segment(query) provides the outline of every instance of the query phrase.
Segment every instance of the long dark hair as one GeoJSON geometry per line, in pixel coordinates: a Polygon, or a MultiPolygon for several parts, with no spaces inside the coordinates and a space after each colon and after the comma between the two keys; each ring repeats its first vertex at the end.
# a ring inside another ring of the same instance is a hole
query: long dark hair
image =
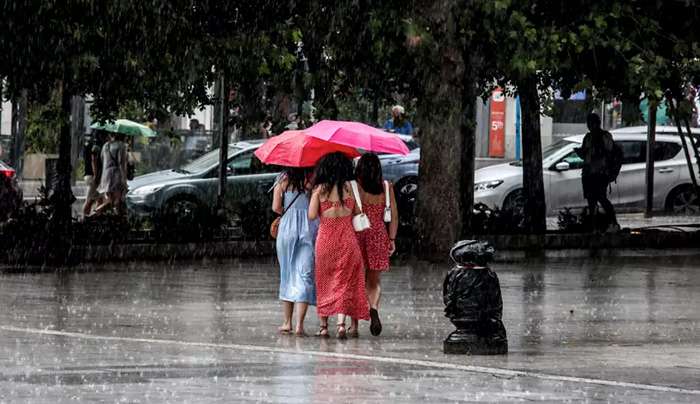
{"type": "Polygon", "coordinates": [[[337,188],[340,201],[343,201],[344,185],[345,182],[353,179],[353,169],[351,160],[340,152],[336,152],[325,155],[318,163],[316,167],[315,174],[314,186],[321,186],[323,193],[330,194],[335,186],[337,188]]]}
{"type": "Polygon", "coordinates": [[[286,169],[287,186],[285,191],[291,188],[296,192],[306,192],[306,181],[310,172],[310,169],[306,168],[291,167],[286,169]]]}
{"type": "Polygon", "coordinates": [[[378,195],[383,193],[383,178],[380,160],[376,154],[371,153],[367,153],[360,158],[355,171],[355,176],[362,187],[365,191],[371,194],[378,195]]]}

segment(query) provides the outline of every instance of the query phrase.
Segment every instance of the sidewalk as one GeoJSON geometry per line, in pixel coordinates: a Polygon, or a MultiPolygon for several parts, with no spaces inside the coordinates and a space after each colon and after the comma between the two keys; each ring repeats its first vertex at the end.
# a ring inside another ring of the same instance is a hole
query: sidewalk
{"type": "MultiPolygon", "coordinates": [[[[630,213],[618,214],[617,218],[621,228],[637,229],[641,228],[661,226],[678,226],[691,224],[692,225],[700,224],[700,216],[682,216],[666,215],[659,211],[656,215],[650,218],[646,218],[643,213],[630,213]]],[[[558,217],[547,217],[547,230],[558,230],[558,217]]]]}
{"type": "MultiPolygon", "coordinates": [[[[700,224],[700,216],[676,216],[666,215],[662,212],[657,212],[655,217],[650,218],[646,218],[643,213],[626,213],[617,215],[621,228],[628,228],[635,229],[647,227],[666,226],[693,224],[700,224]]],[[[43,185],[43,181],[39,180],[24,180],[19,183],[26,201],[31,201],[38,196],[38,189],[43,185]]],[[[72,188],[74,195],[77,199],[76,203],[82,206],[87,190],[87,186],[85,182],[81,180],[75,183],[72,188]]],[[[547,218],[547,230],[558,230],[558,217],[552,216],[547,218]]],[[[81,210],[78,207],[77,211],[81,210]]]]}

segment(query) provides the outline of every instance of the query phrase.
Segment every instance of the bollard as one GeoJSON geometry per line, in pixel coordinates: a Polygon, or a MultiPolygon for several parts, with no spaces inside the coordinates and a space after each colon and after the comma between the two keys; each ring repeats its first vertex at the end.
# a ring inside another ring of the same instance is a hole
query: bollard
{"type": "Polygon", "coordinates": [[[443,285],[443,299],[445,306],[445,314],[457,329],[450,334],[444,342],[444,354],[491,355],[506,354],[508,350],[506,331],[502,321],[502,299],[498,276],[486,265],[493,259],[494,249],[487,243],[474,240],[465,240],[455,243],[449,254],[456,265],[448,272],[443,285]]]}

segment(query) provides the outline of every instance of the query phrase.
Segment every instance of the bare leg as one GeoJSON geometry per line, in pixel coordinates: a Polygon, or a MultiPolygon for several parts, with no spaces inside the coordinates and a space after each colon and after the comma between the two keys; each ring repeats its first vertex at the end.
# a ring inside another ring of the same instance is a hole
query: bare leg
{"type": "Polygon", "coordinates": [[[293,302],[286,301],[282,301],[284,321],[282,325],[278,328],[279,332],[285,334],[291,332],[292,328],[292,319],[294,304],[293,302]]]}
{"type": "Polygon", "coordinates": [[[374,336],[381,335],[382,327],[378,312],[379,305],[381,294],[380,271],[368,270],[366,273],[366,287],[370,309],[370,333],[374,336]]]}
{"type": "Polygon", "coordinates": [[[95,208],[95,214],[102,214],[112,203],[114,193],[106,193],[101,204],[95,208]]]}
{"type": "Polygon", "coordinates": [[[116,213],[121,216],[123,214],[124,210],[124,202],[122,199],[123,193],[119,191],[118,191],[113,194],[112,200],[112,204],[116,209],[116,213]]]}
{"type": "Polygon", "coordinates": [[[298,336],[304,336],[304,323],[305,317],[308,307],[308,303],[304,302],[298,302],[295,304],[296,308],[296,323],[295,334],[298,336]]]}
{"type": "Polygon", "coordinates": [[[95,204],[95,200],[91,198],[87,198],[83,207],[83,216],[85,217],[89,216],[92,210],[93,205],[95,204]]]}
{"type": "Polygon", "coordinates": [[[377,309],[378,311],[381,295],[381,286],[380,277],[381,273],[380,271],[368,270],[366,273],[366,289],[370,308],[377,309]]]}
{"type": "Polygon", "coordinates": [[[338,314],[337,319],[337,338],[340,339],[344,339],[346,338],[346,334],[345,321],[346,315],[341,313],[342,314],[338,314]]]}
{"type": "Polygon", "coordinates": [[[613,205],[607,197],[603,197],[600,201],[601,205],[605,211],[606,212],[606,216],[608,220],[608,225],[612,224],[614,225],[618,225],[615,212],[613,205]]]}
{"type": "Polygon", "coordinates": [[[360,321],[355,318],[350,318],[351,322],[350,328],[348,330],[348,337],[353,338],[358,338],[359,336],[359,322],[360,321]]]}

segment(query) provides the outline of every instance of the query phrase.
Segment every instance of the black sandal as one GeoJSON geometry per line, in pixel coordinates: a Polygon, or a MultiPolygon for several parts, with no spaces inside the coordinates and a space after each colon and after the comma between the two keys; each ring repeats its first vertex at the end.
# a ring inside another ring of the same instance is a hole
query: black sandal
{"type": "Polygon", "coordinates": [[[379,318],[378,311],[375,309],[371,308],[370,311],[370,316],[371,320],[370,325],[370,331],[373,336],[378,336],[381,334],[382,330],[382,326],[379,318]]]}
{"type": "Polygon", "coordinates": [[[329,338],[330,336],[328,330],[328,325],[321,325],[319,330],[315,335],[316,337],[325,338],[329,338]]]}
{"type": "Polygon", "coordinates": [[[337,324],[337,338],[343,340],[347,338],[347,332],[345,328],[345,323],[341,323],[337,324]]]}

